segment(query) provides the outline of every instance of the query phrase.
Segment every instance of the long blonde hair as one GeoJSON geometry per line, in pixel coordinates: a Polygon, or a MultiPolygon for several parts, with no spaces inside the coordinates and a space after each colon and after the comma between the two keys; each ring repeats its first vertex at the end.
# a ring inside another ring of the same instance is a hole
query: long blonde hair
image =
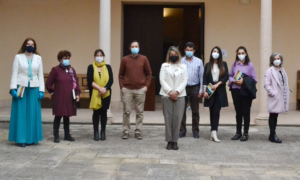
{"type": "Polygon", "coordinates": [[[166,62],[169,63],[170,63],[170,58],[169,60],[170,56],[170,52],[173,51],[175,52],[178,57],[178,61],[176,63],[180,62],[179,63],[181,62],[181,58],[182,58],[181,54],[178,49],[177,47],[173,46],[171,46],[168,50],[166,58],[166,62]]]}

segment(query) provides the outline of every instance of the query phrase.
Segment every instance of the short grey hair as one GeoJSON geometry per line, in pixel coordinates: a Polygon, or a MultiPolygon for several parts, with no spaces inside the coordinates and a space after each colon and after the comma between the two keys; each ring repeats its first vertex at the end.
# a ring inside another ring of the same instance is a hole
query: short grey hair
{"type": "Polygon", "coordinates": [[[282,66],[283,62],[283,58],[281,54],[276,52],[274,53],[270,56],[270,61],[269,65],[270,67],[274,65],[273,63],[275,56],[279,55],[279,56],[281,60],[280,68],[282,66]]]}

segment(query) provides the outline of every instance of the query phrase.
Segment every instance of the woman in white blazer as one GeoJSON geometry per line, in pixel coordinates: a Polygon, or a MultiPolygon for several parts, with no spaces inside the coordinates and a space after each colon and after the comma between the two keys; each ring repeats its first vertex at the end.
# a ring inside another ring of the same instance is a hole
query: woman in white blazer
{"type": "Polygon", "coordinates": [[[38,55],[37,50],[37,46],[35,40],[31,38],[27,38],[23,43],[21,48],[14,60],[13,65],[10,87],[10,93],[12,97],[11,115],[10,120],[9,136],[8,140],[15,142],[20,145],[18,146],[24,147],[27,145],[37,144],[39,141],[43,140],[42,128],[41,115],[41,100],[44,96],[44,82],[43,69],[42,58],[38,55]],[[23,94],[21,91],[22,87],[24,90],[23,94]]]}
{"type": "Polygon", "coordinates": [[[288,78],[287,74],[282,66],[283,62],[283,58],[281,54],[277,53],[273,53],[270,58],[270,67],[266,72],[264,81],[264,88],[266,89],[268,96],[267,105],[268,103],[269,120],[269,124],[270,132],[269,141],[276,143],[282,143],[282,142],[277,136],[275,130],[276,130],[278,114],[281,113],[287,112],[289,109],[289,101],[290,91],[288,83],[288,78]]]}
{"type": "Polygon", "coordinates": [[[186,65],[180,63],[181,55],[177,48],[173,46],[171,46],[168,51],[166,59],[166,63],[162,64],[160,72],[160,82],[161,86],[160,95],[163,95],[161,100],[163,108],[163,112],[165,123],[165,139],[168,143],[166,149],[169,150],[173,149],[178,151],[178,146],[177,142],[179,137],[180,126],[184,111],[186,93],[185,88],[187,84],[188,77],[186,65]]]}

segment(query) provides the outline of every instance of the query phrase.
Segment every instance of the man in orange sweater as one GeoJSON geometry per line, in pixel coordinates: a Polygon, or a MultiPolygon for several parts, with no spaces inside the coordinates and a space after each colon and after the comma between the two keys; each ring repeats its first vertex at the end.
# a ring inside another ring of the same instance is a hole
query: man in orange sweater
{"type": "Polygon", "coordinates": [[[136,126],[135,135],[136,139],[140,140],[142,139],[141,130],[142,125],[143,121],[143,115],[145,99],[145,95],[150,84],[152,76],[152,72],[147,57],[140,54],[138,54],[139,50],[139,43],[136,41],[132,41],[129,48],[131,50],[131,54],[124,57],[121,62],[119,72],[119,83],[121,91],[121,96],[123,104],[123,139],[129,139],[130,123],[130,117],[132,102],[136,103],[135,104],[136,114],[136,126]]]}

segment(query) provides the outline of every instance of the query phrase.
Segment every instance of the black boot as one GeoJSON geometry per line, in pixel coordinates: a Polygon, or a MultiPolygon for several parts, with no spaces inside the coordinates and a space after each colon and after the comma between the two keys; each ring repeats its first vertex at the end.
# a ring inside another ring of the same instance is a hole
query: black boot
{"type": "Polygon", "coordinates": [[[241,133],[237,132],[231,139],[232,140],[238,140],[242,137],[241,133]]]}
{"type": "Polygon", "coordinates": [[[278,138],[276,134],[271,135],[269,137],[269,141],[271,142],[278,143],[282,143],[282,141],[278,138]]]}
{"type": "Polygon", "coordinates": [[[269,120],[269,124],[270,132],[269,141],[276,143],[282,143],[282,141],[278,138],[276,134],[276,130],[277,122],[278,114],[274,113],[270,113],[269,120]]]}
{"type": "Polygon", "coordinates": [[[59,130],[57,130],[53,129],[54,141],[55,143],[59,143],[60,142],[59,135],[59,130]]]}
{"type": "Polygon", "coordinates": [[[241,137],[240,141],[247,141],[249,137],[248,132],[244,132],[243,136],[241,137]]]}
{"type": "Polygon", "coordinates": [[[75,139],[69,134],[65,134],[64,140],[71,141],[75,141],[75,139]]]}
{"type": "Polygon", "coordinates": [[[64,127],[65,135],[64,140],[71,141],[75,141],[75,140],[72,136],[71,138],[70,132],[69,125],[70,127],[69,123],[70,119],[69,121],[69,117],[64,117],[64,127]]]}
{"type": "Polygon", "coordinates": [[[65,129],[65,135],[64,140],[70,141],[74,141],[76,140],[72,137],[71,136],[69,132],[69,127],[68,127],[66,128],[65,129]]]}
{"type": "Polygon", "coordinates": [[[95,141],[99,141],[99,131],[94,131],[94,139],[95,141]]]}
{"type": "Polygon", "coordinates": [[[105,141],[106,139],[105,131],[102,131],[101,129],[101,141],[105,141]]]}

